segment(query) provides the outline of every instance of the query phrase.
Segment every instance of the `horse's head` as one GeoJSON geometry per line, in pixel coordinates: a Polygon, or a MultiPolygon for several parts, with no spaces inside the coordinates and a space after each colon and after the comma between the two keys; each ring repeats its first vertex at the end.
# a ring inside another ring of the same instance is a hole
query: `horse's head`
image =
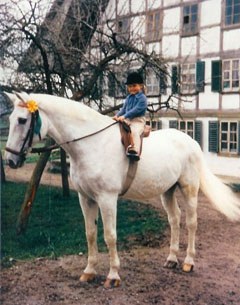
{"type": "Polygon", "coordinates": [[[6,94],[7,95],[14,104],[14,109],[9,119],[10,121],[9,133],[7,142],[5,150],[6,150],[5,157],[6,163],[12,168],[17,168],[22,166],[25,160],[28,150],[31,146],[35,135],[38,135],[40,138],[41,120],[38,110],[38,106],[36,102],[32,100],[29,95],[25,93],[6,94]]]}

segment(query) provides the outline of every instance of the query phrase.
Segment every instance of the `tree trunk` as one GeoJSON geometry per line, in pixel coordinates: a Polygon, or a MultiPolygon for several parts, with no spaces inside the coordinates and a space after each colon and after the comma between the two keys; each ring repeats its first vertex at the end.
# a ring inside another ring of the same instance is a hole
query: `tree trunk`
{"type": "Polygon", "coordinates": [[[62,185],[63,197],[69,197],[70,195],[69,187],[68,176],[68,166],[66,160],[66,152],[61,148],[60,147],[61,163],[61,169],[62,185]]]}
{"type": "MultiPolygon", "coordinates": [[[[25,231],[27,226],[28,220],[33,204],[36,194],[41,178],[43,172],[52,151],[48,151],[41,154],[39,159],[34,170],[26,191],[24,200],[18,217],[17,226],[16,231],[17,229],[17,234],[21,234],[25,231]]],[[[54,140],[50,138],[48,138],[46,142],[46,146],[50,146],[50,145],[54,144],[54,140]]]]}
{"type": "Polygon", "coordinates": [[[4,183],[6,181],[4,168],[2,156],[2,154],[0,151],[1,165],[1,183],[4,183]]]}

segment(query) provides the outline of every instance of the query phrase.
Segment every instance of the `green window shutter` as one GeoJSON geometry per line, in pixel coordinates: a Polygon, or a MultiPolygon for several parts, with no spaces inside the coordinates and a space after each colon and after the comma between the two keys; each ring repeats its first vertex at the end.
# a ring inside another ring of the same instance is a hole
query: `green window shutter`
{"type": "Polygon", "coordinates": [[[171,86],[172,94],[178,94],[179,92],[179,69],[177,65],[173,65],[172,67],[171,82],[171,86]]]}
{"type": "Polygon", "coordinates": [[[221,90],[222,84],[221,86],[222,78],[222,62],[219,60],[214,60],[216,61],[212,61],[212,73],[211,86],[211,90],[214,92],[221,92],[221,90]]]}
{"type": "Polygon", "coordinates": [[[201,148],[202,148],[202,121],[195,121],[195,132],[194,139],[197,141],[201,148]]]}
{"type": "Polygon", "coordinates": [[[170,120],[169,123],[169,128],[173,128],[178,129],[178,120],[170,120]]]}
{"type": "Polygon", "coordinates": [[[209,121],[209,144],[209,152],[218,152],[219,150],[219,125],[218,121],[209,121]]]}
{"type": "Polygon", "coordinates": [[[199,92],[204,92],[205,80],[205,62],[203,61],[197,61],[196,66],[196,91],[199,92]]]}
{"type": "Polygon", "coordinates": [[[238,123],[238,154],[240,154],[240,120],[238,123]]]}
{"type": "Polygon", "coordinates": [[[159,120],[157,123],[157,129],[162,129],[162,120],[159,120]]]}
{"type": "Polygon", "coordinates": [[[165,73],[161,71],[160,74],[160,94],[166,94],[167,84],[167,80],[166,75],[165,73]]]}

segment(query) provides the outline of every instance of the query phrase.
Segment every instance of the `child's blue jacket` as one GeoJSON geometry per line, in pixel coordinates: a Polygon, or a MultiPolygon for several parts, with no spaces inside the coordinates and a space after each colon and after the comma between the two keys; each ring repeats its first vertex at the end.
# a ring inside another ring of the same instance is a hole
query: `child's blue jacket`
{"type": "Polygon", "coordinates": [[[123,106],[117,114],[117,116],[123,116],[126,118],[131,119],[137,117],[144,116],[146,112],[147,108],[147,99],[144,93],[142,92],[140,92],[135,95],[128,95],[125,101],[123,106]]]}

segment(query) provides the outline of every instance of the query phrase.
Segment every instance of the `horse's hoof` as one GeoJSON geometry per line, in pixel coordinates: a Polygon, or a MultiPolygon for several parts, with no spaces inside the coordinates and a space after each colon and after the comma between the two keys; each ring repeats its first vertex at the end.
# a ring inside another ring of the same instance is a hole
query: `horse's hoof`
{"type": "Polygon", "coordinates": [[[119,287],[121,284],[121,280],[119,279],[109,279],[107,278],[104,284],[104,288],[107,289],[119,287]]]}
{"type": "Polygon", "coordinates": [[[177,266],[179,264],[175,261],[166,261],[165,265],[164,263],[164,268],[173,269],[175,269],[177,266]]]}
{"type": "Polygon", "coordinates": [[[194,266],[191,264],[184,263],[182,269],[183,271],[188,273],[193,271],[194,266]]]}
{"type": "Polygon", "coordinates": [[[80,282],[90,282],[94,280],[96,276],[96,274],[93,274],[83,273],[80,278],[80,282]]]}

